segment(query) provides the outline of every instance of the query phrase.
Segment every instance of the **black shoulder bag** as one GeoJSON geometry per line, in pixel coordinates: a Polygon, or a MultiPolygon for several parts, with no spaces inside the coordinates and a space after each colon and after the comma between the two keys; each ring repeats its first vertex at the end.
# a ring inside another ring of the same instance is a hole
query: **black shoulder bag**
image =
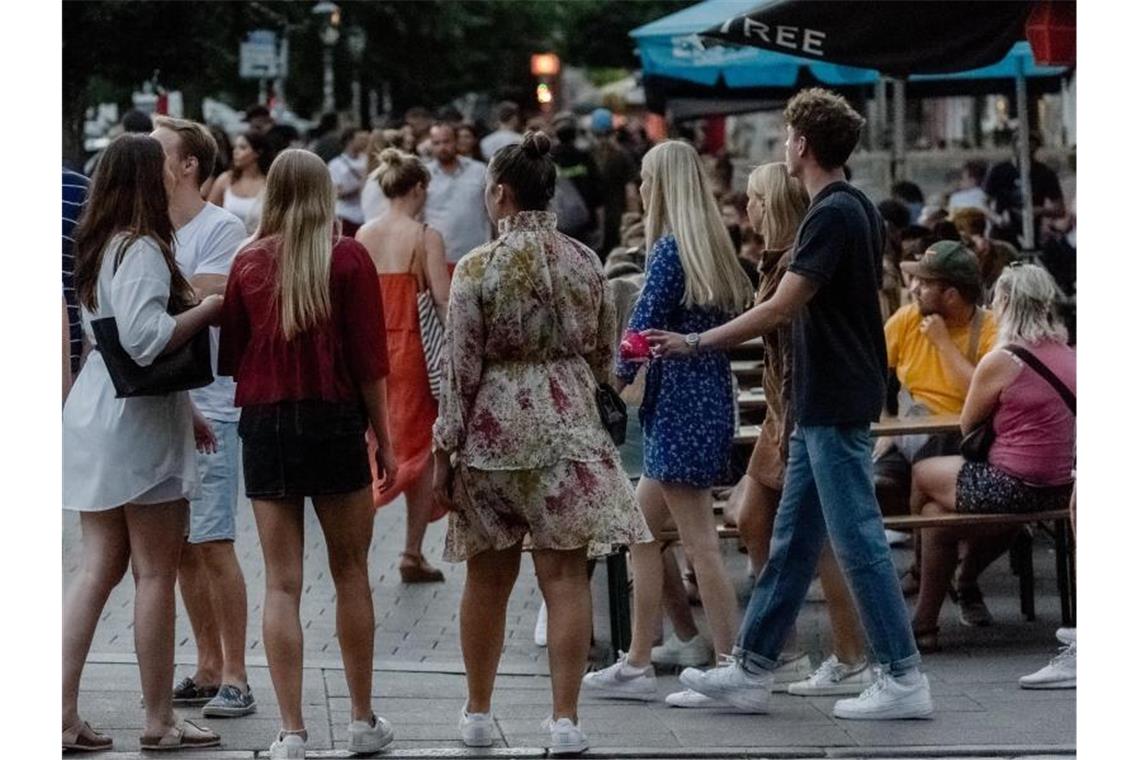
{"type": "MultiPolygon", "coordinates": [[[[112,316],[92,320],[91,325],[96,343],[94,347],[102,356],[118,398],[167,395],[173,393],[208,386],[214,379],[211,363],[211,348],[209,327],[203,328],[176,350],[159,356],[147,367],[139,366],[121,345],[116,319],[112,316]]],[[[121,256],[116,259],[116,270],[121,256]]]]}
{"type": "MultiPolygon", "coordinates": [[[[967,461],[980,462],[987,461],[989,451],[996,437],[993,425],[993,413],[989,417],[963,437],[960,447],[960,453],[967,461]]],[[[1051,385],[1063,399],[1075,417],[1077,412],[1076,396],[1040,360],[1029,351],[1019,346],[1006,346],[1005,349],[1016,355],[1051,385]]]]}

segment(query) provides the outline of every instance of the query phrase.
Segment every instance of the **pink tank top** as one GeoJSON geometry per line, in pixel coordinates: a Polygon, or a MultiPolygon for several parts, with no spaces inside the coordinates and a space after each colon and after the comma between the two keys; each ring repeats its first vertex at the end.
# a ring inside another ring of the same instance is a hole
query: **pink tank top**
{"type": "MultiPolygon", "coordinates": [[[[1075,417],[1064,400],[1053,386],[1032,368],[1026,365],[1009,385],[1001,391],[994,419],[995,439],[989,453],[988,463],[1018,478],[1036,485],[1061,485],[1071,482],[1075,447],[1075,417]]],[[[1032,353],[1076,395],[1076,355],[1074,350],[1060,343],[1046,343],[1031,348],[1032,353]]]]}

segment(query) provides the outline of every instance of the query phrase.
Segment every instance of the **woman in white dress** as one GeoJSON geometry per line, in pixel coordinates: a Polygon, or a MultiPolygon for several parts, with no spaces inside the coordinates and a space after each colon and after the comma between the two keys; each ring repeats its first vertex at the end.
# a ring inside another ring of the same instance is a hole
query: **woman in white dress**
{"type": "Polygon", "coordinates": [[[252,235],[259,227],[267,173],[276,155],[269,140],[259,132],[251,131],[238,136],[234,142],[231,168],[220,175],[210,191],[209,201],[236,215],[245,225],[248,233],[252,235]]]}
{"type": "MultiPolygon", "coordinates": [[[[78,715],[78,691],[83,668],[104,604],[130,564],[135,580],[134,631],[146,717],[142,748],[215,747],[221,742],[216,733],[177,717],[172,710],[170,685],[174,674],[174,588],[189,499],[199,489],[194,444],[207,451],[213,444],[208,425],[195,418],[188,393],[118,399],[102,355],[94,349],[76,380],[63,411],[63,509],[79,512],[83,549],[82,568],[65,595],[63,618],[63,749],[110,749],[112,739],[95,731],[78,715]]],[[[123,348],[140,365],[147,366],[220,318],[222,299],[216,294],[193,306],[193,290],[179,272],[172,251],[174,233],[167,209],[167,188],[173,183],[160,143],[147,135],[125,134],[108,146],[95,174],[85,209],[75,231],[76,283],[83,328],[93,345],[92,320],[114,316],[123,348]]]]}

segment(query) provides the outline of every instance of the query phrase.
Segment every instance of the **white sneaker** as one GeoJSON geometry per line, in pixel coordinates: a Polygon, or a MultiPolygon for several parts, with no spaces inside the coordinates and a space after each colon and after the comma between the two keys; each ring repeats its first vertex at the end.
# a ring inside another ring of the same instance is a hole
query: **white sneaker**
{"type": "Polygon", "coordinates": [[[673,707],[694,709],[705,708],[731,707],[729,703],[722,702],[690,689],[686,689],[667,695],[665,699],[666,704],[673,707]]]}
{"type": "Polygon", "coordinates": [[[777,668],[773,671],[774,681],[772,688],[772,692],[785,692],[790,684],[800,681],[810,676],[813,672],[810,657],[806,653],[779,659],[777,668]]]}
{"type": "Polygon", "coordinates": [[[577,754],[585,751],[588,747],[588,739],[579,726],[574,724],[569,718],[560,718],[556,721],[551,718],[546,718],[541,726],[550,730],[551,739],[550,754],[554,756],[577,754]]]}
{"type": "Polygon", "coordinates": [[[662,645],[653,647],[651,651],[651,661],[655,664],[666,666],[679,666],[688,667],[705,666],[712,660],[713,652],[712,648],[699,634],[687,641],[682,641],[675,633],[671,633],[662,645]]]}
{"type": "Polygon", "coordinates": [[[651,701],[656,700],[656,676],[652,665],[639,669],[629,666],[625,655],[621,654],[620,659],[612,665],[604,669],[586,674],[582,680],[582,687],[588,695],[605,698],[615,698],[651,701]]]}
{"type": "Polygon", "coordinates": [[[754,675],[746,672],[736,658],[723,655],[717,667],[706,671],[701,671],[694,668],[687,668],[680,674],[680,681],[683,686],[711,698],[728,704],[742,712],[761,714],[767,712],[767,705],[774,683],[774,674],[754,675]]]}
{"type": "Polygon", "coordinates": [[[804,680],[789,684],[787,690],[789,694],[799,696],[832,696],[861,694],[872,682],[872,675],[866,661],[853,665],[848,665],[839,661],[837,656],[833,654],[821,664],[817,670],[804,680]]]}
{"type": "Polygon", "coordinates": [[[468,713],[465,706],[461,712],[459,729],[463,743],[468,747],[489,747],[493,745],[495,736],[495,727],[492,715],[488,713],[468,713]]]}
{"type": "Polygon", "coordinates": [[[300,734],[288,734],[280,732],[276,740],[269,746],[269,758],[273,760],[304,760],[306,756],[306,740],[300,734]]]}
{"type": "Polygon", "coordinates": [[[537,647],[547,647],[548,611],[547,606],[545,601],[543,601],[538,614],[534,630],[534,642],[537,647]]]}
{"type": "Polygon", "coordinates": [[[1064,627],[1056,629],[1056,637],[1059,642],[1066,645],[1072,644],[1076,642],[1077,630],[1075,627],[1064,627]]]}
{"type": "Polygon", "coordinates": [[[374,715],[372,723],[364,721],[352,721],[349,725],[348,730],[349,736],[348,751],[353,754],[370,754],[378,752],[392,742],[394,738],[394,731],[386,719],[374,715]]]}
{"type": "Polygon", "coordinates": [[[833,716],[840,719],[862,720],[923,719],[932,717],[933,707],[927,676],[920,673],[916,674],[912,685],[906,684],[882,668],[877,668],[875,680],[857,697],[840,700],[833,707],[833,716]]]}
{"type": "Polygon", "coordinates": [[[1060,653],[1051,660],[1049,664],[1034,673],[1020,678],[1019,685],[1026,689],[1065,689],[1076,688],[1077,684],[1076,655],[1076,641],[1061,649],[1060,653]]]}

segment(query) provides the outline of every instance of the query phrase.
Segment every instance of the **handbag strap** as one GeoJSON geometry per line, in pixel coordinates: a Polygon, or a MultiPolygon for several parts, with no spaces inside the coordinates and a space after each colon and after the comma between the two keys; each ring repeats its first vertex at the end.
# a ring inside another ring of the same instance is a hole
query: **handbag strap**
{"type": "Polygon", "coordinates": [[[421,252],[426,256],[424,245],[427,227],[427,223],[422,223],[418,231],[407,273],[415,276],[417,280],[417,293],[426,290],[430,290],[430,280],[428,275],[426,266],[423,265],[417,266],[421,252]]]}
{"type": "Polygon", "coordinates": [[[1019,357],[1053,387],[1065,402],[1075,417],[1077,413],[1076,397],[1070,389],[1029,350],[1019,346],[1009,345],[1004,348],[1019,357]]]}

